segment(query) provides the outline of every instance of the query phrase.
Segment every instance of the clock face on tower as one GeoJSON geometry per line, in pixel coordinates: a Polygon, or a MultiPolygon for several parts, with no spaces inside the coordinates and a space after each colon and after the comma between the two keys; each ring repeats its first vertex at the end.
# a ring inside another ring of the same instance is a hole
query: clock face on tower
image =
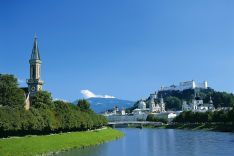
{"type": "Polygon", "coordinates": [[[34,92],[36,89],[33,85],[31,88],[31,92],[32,90],[34,92]]]}

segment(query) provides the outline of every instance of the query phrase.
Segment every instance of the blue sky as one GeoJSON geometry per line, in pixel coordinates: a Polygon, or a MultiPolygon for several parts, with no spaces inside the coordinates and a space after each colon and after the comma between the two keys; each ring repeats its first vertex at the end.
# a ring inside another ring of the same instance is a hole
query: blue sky
{"type": "MultiPolygon", "coordinates": [[[[68,1],[54,0],[48,1],[44,0],[36,1],[24,0],[20,1],[14,0],[10,1],[2,0],[0,4],[0,73],[7,73],[16,75],[19,79],[24,80],[29,77],[29,65],[28,61],[32,48],[34,32],[37,32],[41,57],[43,62],[42,67],[42,78],[45,82],[44,89],[52,92],[53,97],[72,101],[82,97],[80,91],[86,89],[100,95],[106,94],[123,99],[135,100],[146,97],[152,92],[158,89],[163,85],[177,84],[181,81],[190,80],[202,81],[207,80],[210,86],[218,90],[234,92],[234,0],[228,0],[123,0],[87,0],[83,1],[73,0],[68,1]]],[[[25,86],[25,82],[20,85],[25,86]]]]}

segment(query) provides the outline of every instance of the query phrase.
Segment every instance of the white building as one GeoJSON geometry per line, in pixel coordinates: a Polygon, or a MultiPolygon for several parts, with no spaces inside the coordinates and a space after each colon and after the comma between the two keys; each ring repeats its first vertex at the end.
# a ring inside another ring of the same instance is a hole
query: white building
{"type": "Polygon", "coordinates": [[[145,110],[141,109],[137,108],[138,109],[134,109],[132,112],[133,115],[136,115],[147,114],[148,111],[149,113],[149,109],[143,109],[145,110]]]}
{"type": "Polygon", "coordinates": [[[175,117],[175,114],[171,113],[165,111],[165,105],[164,101],[162,97],[160,98],[160,102],[157,102],[158,98],[157,93],[155,93],[150,95],[150,99],[147,101],[149,105],[148,109],[146,106],[146,102],[142,99],[138,102],[138,108],[134,109],[131,114],[126,114],[124,109],[123,111],[123,108],[121,112],[117,110],[117,108],[116,107],[113,111],[113,113],[105,113],[104,116],[108,117],[108,121],[131,121],[146,120],[148,114],[153,114],[158,117],[160,118],[171,119],[175,117]]]}
{"type": "Polygon", "coordinates": [[[161,97],[160,102],[161,112],[166,112],[165,108],[165,104],[163,98],[164,97],[161,97]]]}
{"type": "Polygon", "coordinates": [[[154,99],[155,100],[156,99],[155,96],[156,98],[155,94],[150,94],[150,98],[149,105],[150,112],[155,112],[157,108],[156,107],[154,99]]]}
{"type": "Polygon", "coordinates": [[[182,111],[189,111],[200,112],[213,111],[215,109],[213,105],[213,102],[210,96],[210,100],[208,104],[204,104],[202,99],[201,99],[197,97],[191,101],[193,102],[189,104],[188,105],[186,101],[184,101],[182,107],[182,111]]]}
{"type": "Polygon", "coordinates": [[[164,101],[162,97],[160,99],[160,103],[155,103],[155,101],[157,98],[157,94],[151,94],[150,96],[149,105],[149,109],[151,113],[158,113],[165,112],[165,105],[164,101]]]}
{"type": "Polygon", "coordinates": [[[138,108],[142,110],[145,110],[146,108],[146,104],[143,99],[141,99],[138,104],[138,108]]]}
{"type": "Polygon", "coordinates": [[[182,91],[188,89],[193,89],[197,88],[206,89],[208,88],[208,82],[206,81],[202,81],[204,82],[197,83],[193,80],[191,81],[180,82],[178,86],[174,85],[168,86],[170,87],[166,87],[162,86],[161,89],[161,91],[165,91],[176,90],[182,91]]]}
{"type": "Polygon", "coordinates": [[[121,115],[126,115],[126,112],[124,108],[121,110],[121,115]]]}

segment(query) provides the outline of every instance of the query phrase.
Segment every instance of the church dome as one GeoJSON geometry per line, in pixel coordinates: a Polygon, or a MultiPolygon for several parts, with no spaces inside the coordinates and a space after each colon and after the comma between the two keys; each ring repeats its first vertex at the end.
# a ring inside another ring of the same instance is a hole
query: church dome
{"type": "Polygon", "coordinates": [[[138,107],[140,108],[138,109],[146,109],[146,104],[142,99],[139,103],[138,107]]]}

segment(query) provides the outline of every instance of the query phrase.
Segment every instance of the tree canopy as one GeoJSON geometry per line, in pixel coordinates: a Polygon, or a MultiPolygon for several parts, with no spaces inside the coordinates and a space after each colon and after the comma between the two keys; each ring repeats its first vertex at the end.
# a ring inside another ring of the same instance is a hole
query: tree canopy
{"type": "Polygon", "coordinates": [[[0,74],[0,105],[4,106],[17,107],[23,108],[25,100],[24,91],[22,90],[18,87],[17,78],[16,78],[12,75],[0,74]]]}
{"type": "Polygon", "coordinates": [[[183,109],[182,108],[182,102],[179,98],[171,96],[167,97],[165,99],[166,106],[165,104],[166,110],[175,110],[175,111],[183,109]]]}
{"type": "Polygon", "coordinates": [[[90,103],[86,100],[85,99],[81,99],[80,101],[79,99],[77,105],[80,109],[85,111],[86,110],[90,110],[90,103]]]}
{"type": "Polygon", "coordinates": [[[90,104],[85,99],[79,100],[79,101],[77,106],[67,102],[61,101],[53,101],[52,97],[50,92],[44,91],[40,91],[35,94],[31,99],[31,105],[28,111],[24,110],[25,98],[24,91],[19,88],[17,83],[17,79],[12,75],[4,75],[0,74],[0,137],[15,135],[38,134],[45,134],[58,132],[62,132],[93,129],[99,128],[107,124],[107,119],[103,116],[95,114],[90,108],[90,104]]]}
{"type": "Polygon", "coordinates": [[[206,112],[199,112],[185,111],[183,112],[173,120],[174,122],[181,123],[226,123],[231,122],[233,125],[234,121],[234,109],[227,111],[220,110],[222,111],[206,112]]]}
{"type": "Polygon", "coordinates": [[[54,106],[53,99],[52,101],[51,93],[50,93],[47,91],[38,91],[31,99],[32,107],[37,108],[53,108],[54,106]]]}

